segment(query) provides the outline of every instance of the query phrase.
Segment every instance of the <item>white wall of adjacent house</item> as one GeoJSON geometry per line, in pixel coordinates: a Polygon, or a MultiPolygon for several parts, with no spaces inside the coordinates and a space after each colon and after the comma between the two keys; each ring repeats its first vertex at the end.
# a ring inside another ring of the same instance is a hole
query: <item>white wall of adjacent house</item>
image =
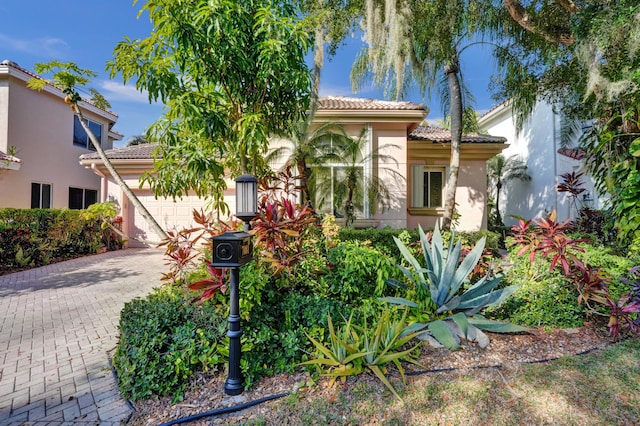
{"type": "MultiPolygon", "coordinates": [[[[78,156],[91,151],[73,144],[74,117],[73,113],[63,99],[60,92],[50,88],[37,92],[26,87],[26,82],[31,76],[21,71],[4,65],[5,71],[0,77],[0,150],[7,152],[10,147],[14,147],[18,158],[23,161],[19,170],[11,170],[0,173],[0,207],[27,208],[32,207],[32,189],[34,184],[42,190],[41,196],[46,199],[42,207],[61,208],[69,208],[69,188],[80,188],[100,192],[100,178],[90,170],[86,169],[78,163],[78,156]]],[[[112,147],[107,135],[108,123],[105,118],[87,111],[88,117],[103,124],[102,142],[106,150],[112,147]]]]}
{"type": "MultiPolygon", "coordinates": [[[[506,159],[515,155],[525,161],[528,167],[528,173],[531,177],[530,181],[512,180],[505,184],[500,195],[500,210],[506,226],[517,223],[517,217],[528,219],[543,217],[555,210],[560,221],[576,217],[576,211],[566,193],[559,193],[556,188],[562,182],[561,175],[565,173],[585,171],[583,162],[558,153],[561,143],[561,118],[548,103],[540,102],[535,107],[531,115],[526,121],[520,131],[516,130],[515,118],[509,105],[505,103],[481,118],[480,126],[492,136],[504,136],[510,146],[501,153],[506,159]]],[[[586,176],[585,188],[589,194],[594,194],[592,179],[586,176]]]]}

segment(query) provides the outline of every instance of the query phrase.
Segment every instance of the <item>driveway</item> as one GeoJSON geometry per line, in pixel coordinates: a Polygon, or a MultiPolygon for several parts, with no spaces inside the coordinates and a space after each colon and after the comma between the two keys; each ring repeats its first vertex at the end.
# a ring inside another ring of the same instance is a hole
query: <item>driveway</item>
{"type": "Polygon", "coordinates": [[[125,303],[133,298],[146,295],[151,289],[160,285],[161,272],[166,270],[161,249],[128,249],[75,259],[0,277],[0,424],[24,424],[115,425],[128,418],[131,412],[129,406],[121,397],[110,368],[109,357],[117,342],[119,315],[125,303]]]}

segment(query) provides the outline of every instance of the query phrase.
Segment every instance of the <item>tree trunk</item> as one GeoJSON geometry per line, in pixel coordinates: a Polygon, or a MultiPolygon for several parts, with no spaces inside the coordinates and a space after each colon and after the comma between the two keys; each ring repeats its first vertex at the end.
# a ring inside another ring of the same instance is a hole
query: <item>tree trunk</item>
{"type": "Polygon", "coordinates": [[[498,181],[496,185],[496,217],[498,225],[503,226],[504,226],[501,215],[500,210],[500,194],[502,186],[502,181],[501,183],[500,177],[498,177],[498,181]]]}
{"type": "Polygon", "coordinates": [[[314,62],[312,78],[313,80],[311,96],[310,109],[308,117],[308,123],[311,124],[315,116],[319,102],[319,95],[321,72],[324,62],[324,32],[322,27],[319,24],[315,31],[314,62]]]}
{"type": "Polygon", "coordinates": [[[124,181],[106,156],[99,142],[96,137],[89,128],[84,119],[82,112],[76,103],[72,104],[74,112],[78,115],[79,121],[89,137],[100,158],[107,169],[118,185],[140,213],[159,238],[164,239],[168,238],[167,234],[157,222],[124,181]]]}
{"type": "Polygon", "coordinates": [[[447,177],[447,182],[442,229],[447,230],[451,229],[455,208],[455,201],[458,177],[460,165],[460,148],[462,136],[462,96],[459,78],[458,79],[459,68],[458,59],[455,55],[449,64],[445,66],[444,72],[447,77],[449,86],[451,129],[451,154],[448,179],[447,177]]]}

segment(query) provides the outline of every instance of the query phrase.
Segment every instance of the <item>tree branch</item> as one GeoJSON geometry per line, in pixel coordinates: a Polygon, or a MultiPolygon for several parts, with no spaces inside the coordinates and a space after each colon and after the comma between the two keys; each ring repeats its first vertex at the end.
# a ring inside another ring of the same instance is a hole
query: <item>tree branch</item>
{"type": "MultiPolygon", "coordinates": [[[[504,0],[504,3],[511,17],[523,28],[528,31],[541,36],[546,40],[552,43],[561,44],[568,46],[574,43],[574,37],[568,30],[556,35],[551,34],[539,28],[534,24],[532,15],[522,6],[518,0],[504,0]]],[[[570,0],[556,0],[563,8],[571,13],[575,13],[570,10],[578,10],[576,5],[570,0]]]]}

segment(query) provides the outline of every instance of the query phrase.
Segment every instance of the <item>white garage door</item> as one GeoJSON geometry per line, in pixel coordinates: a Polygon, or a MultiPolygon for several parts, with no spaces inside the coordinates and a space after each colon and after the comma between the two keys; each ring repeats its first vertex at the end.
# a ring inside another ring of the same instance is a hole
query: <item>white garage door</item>
{"type": "MultiPolygon", "coordinates": [[[[134,192],[163,229],[168,230],[180,230],[194,225],[192,213],[193,209],[199,209],[205,204],[202,200],[195,196],[188,196],[174,202],[170,199],[157,198],[148,190],[139,190],[134,192]]],[[[160,239],[139,212],[130,203],[129,215],[130,231],[130,235],[139,239],[150,241],[159,242],[160,239]]],[[[130,247],[148,246],[149,245],[133,240],[128,243],[130,247]]]]}

